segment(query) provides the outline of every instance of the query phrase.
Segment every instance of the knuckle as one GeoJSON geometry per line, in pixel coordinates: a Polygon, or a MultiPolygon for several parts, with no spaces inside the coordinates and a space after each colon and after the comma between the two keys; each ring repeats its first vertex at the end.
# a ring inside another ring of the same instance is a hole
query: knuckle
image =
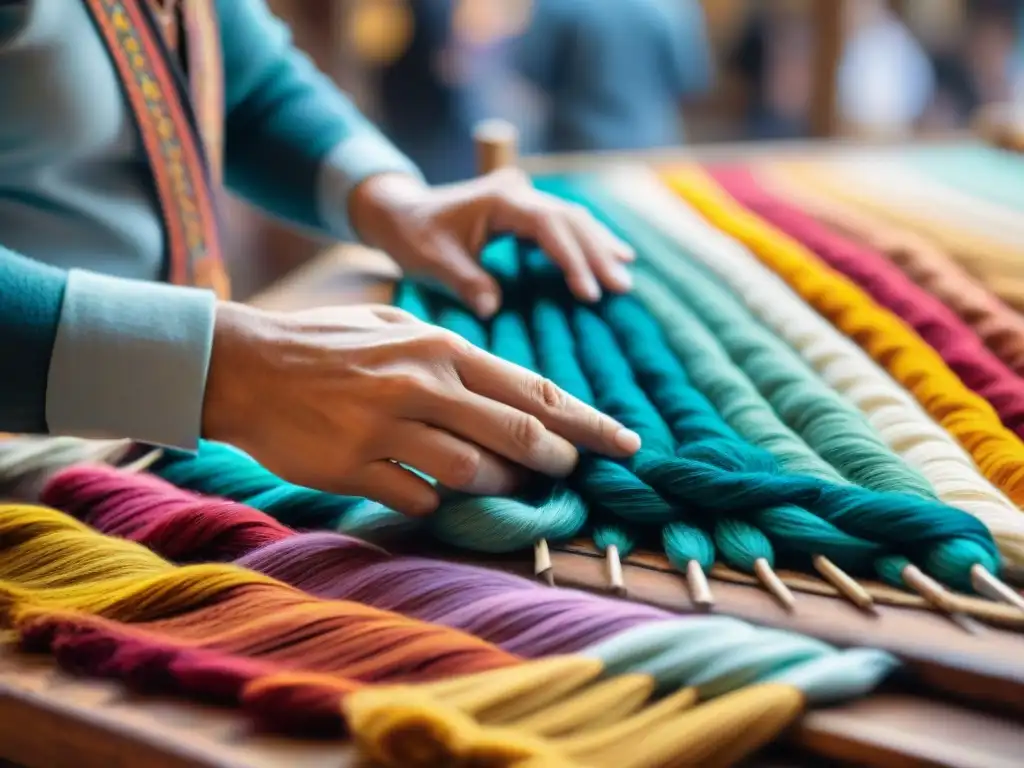
{"type": "Polygon", "coordinates": [[[507,432],[514,443],[529,454],[534,451],[544,438],[547,430],[538,418],[524,413],[511,418],[507,427],[507,432]]]}
{"type": "Polygon", "coordinates": [[[449,461],[447,482],[454,487],[459,488],[469,485],[476,477],[480,467],[481,459],[479,452],[469,449],[454,452],[449,461]]]}
{"type": "Polygon", "coordinates": [[[566,405],[566,394],[550,380],[542,377],[531,377],[525,384],[529,401],[549,411],[563,410],[566,405]]]}
{"type": "Polygon", "coordinates": [[[528,174],[520,168],[515,166],[508,166],[494,171],[493,178],[498,185],[512,185],[518,187],[529,186],[532,190],[532,183],[528,174]]]}
{"type": "Polygon", "coordinates": [[[432,359],[458,359],[469,353],[472,349],[471,343],[457,334],[449,331],[439,329],[432,335],[427,348],[428,353],[432,359]]]}
{"type": "Polygon", "coordinates": [[[430,390],[432,385],[431,378],[427,373],[417,370],[404,370],[391,373],[384,381],[379,384],[381,388],[380,392],[383,397],[404,400],[424,392],[430,390]]]}

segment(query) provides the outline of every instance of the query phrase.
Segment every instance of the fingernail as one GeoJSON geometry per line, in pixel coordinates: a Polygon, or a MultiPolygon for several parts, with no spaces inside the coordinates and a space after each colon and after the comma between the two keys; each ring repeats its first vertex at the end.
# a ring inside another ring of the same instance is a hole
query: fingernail
{"type": "Polygon", "coordinates": [[[484,318],[489,318],[498,310],[498,299],[493,293],[479,293],[473,301],[474,307],[479,315],[484,318]]]}
{"type": "Polygon", "coordinates": [[[620,290],[629,290],[633,284],[633,280],[629,270],[623,265],[617,264],[612,267],[612,279],[620,290]]]}
{"type": "Polygon", "coordinates": [[[640,449],[641,445],[641,437],[636,433],[626,428],[622,428],[615,434],[615,443],[621,449],[630,453],[634,453],[640,449]]]}
{"type": "Polygon", "coordinates": [[[592,276],[583,280],[581,287],[581,293],[584,300],[591,302],[597,302],[601,297],[601,289],[597,282],[592,276]]]}
{"type": "Polygon", "coordinates": [[[636,252],[631,246],[624,245],[621,250],[621,260],[628,262],[634,262],[636,259],[636,252]]]}

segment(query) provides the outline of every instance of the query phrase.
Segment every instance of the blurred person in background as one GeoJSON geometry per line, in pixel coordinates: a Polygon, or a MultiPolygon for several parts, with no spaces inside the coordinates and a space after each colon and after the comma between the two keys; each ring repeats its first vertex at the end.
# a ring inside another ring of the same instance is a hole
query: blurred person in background
{"type": "Polygon", "coordinates": [[[419,0],[409,5],[414,19],[413,39],[403,55],[384,69],[381,92],[382,124],[391,139],[416,161],[431,181],[443,182],[473,175],[472,128],[481,118],[504,117],[520,128],[523,153],[641,149],[678,144],[685,138],[680,114],[683,99],[705,91],[710,86],[712,65],[701,4],[694,0],[419,0]]]}

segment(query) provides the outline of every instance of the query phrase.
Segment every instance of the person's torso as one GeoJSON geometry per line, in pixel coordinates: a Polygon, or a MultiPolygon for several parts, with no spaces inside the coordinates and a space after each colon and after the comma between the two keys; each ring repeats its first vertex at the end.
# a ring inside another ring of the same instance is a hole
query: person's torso
{"type": "Polygon", "coordinates": [[[0,181],[0,243],[27,256],[61,267],[79,267],[127,277],[153,279],[164,275],[164,234],[152,179],[137,130],[109,54],[82,0],[18,0],[0,5],[0,181]]]}

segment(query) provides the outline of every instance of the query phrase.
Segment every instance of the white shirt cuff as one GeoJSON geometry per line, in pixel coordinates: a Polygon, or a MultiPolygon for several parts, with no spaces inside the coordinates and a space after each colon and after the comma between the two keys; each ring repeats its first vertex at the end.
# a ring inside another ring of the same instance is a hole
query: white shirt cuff
{"type": "Polygon", "coordinates": [[[128,438],[147,443],[190,451],[198,449],[206,379],[212,347],[216,305],[214,293],[203,290],[111,277],[80,270],[70,270],[48,376],[46,416],[50,433],[93,438],[128,438]]]}

